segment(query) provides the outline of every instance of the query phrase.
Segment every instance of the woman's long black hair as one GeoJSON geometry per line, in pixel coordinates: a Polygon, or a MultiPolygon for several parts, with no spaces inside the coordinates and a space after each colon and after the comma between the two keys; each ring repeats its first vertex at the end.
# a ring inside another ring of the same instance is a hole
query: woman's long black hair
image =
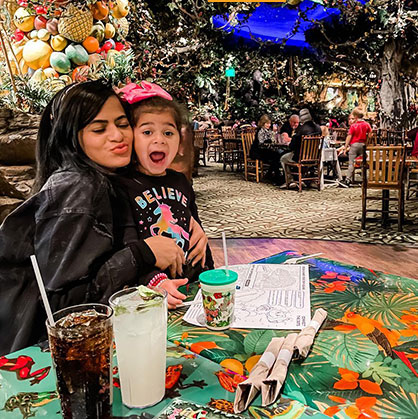
{"type": "MultiPolygon", "coordinates": [[[[118,97],[109,84],[101,80],[96,80],[82,83],[69,85],[56,94],[46,107],[42,115],[37,138],[36,158],[37,162],[37,169],[33,192],[39,191],[53,172],[59,169],[68,168],[94,173],[101,172],[108,175],[107,170],[89,159],[83,151],[79,142],[79,132],[84,128],[94,119],[108,99],[112,96],[118,97]]],[[[121,101],[129,119],[129,110],[125,103],[121,101]]]]}

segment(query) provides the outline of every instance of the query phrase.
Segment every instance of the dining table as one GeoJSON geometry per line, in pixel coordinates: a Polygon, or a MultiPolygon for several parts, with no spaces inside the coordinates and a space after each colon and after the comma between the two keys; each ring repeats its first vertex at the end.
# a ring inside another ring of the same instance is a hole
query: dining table
{"type": "MultiPolygon", "coordinates": [[[[329,313],[327,319],[320,329],[306,360],[292,360],[279,399],[270,406],[262,406],[260,397],[256,398],[247,410],[240,414],[233,413],[233,402],[238,384],[244,381],[272,339],[287,335],[290,330],[238,329],[215,331],[185,323],[183,319],[186,307],[170,311],[168,316],[167,337],[166,391],[164,399],[156,405],[145,409],[130,409],[122,404],[116,359],[113,357],[113,417],[148,418],[214,418],[218,417],[289,418],[381,418],[412,419],[418,417],[418,284],[416,280],[315,256],[301,262],[309,265],[311,311],[321,307],[329,313]]],[[[0,418],[62,418],[51,355],[46,345],[28,347],[0,358],[0,418]]],[[[282,264],[288,260],[304,256],[294,251],[288,250],[254,262],[258,264],[282,264]]],[[[190,300],[197,291],[198,284],[194,283],[184,288],[190,300]]]]}

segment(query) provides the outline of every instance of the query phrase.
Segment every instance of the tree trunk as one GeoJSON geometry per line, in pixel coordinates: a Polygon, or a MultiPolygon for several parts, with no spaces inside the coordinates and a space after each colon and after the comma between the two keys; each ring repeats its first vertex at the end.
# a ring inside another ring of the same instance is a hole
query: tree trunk
{"type": "Polygon", "coordinates": [[[382,67],[380,96],[381,114],[381,127],[398,130],[405,128],[409,128],[413,121],[409,121],[409,112],[408,108],[411,101],[415,95],[415,89],[404,82],[401,76],[401,67],[404,52],[399,41],[392,40],[385,45],[382,60],[382,67]]]}

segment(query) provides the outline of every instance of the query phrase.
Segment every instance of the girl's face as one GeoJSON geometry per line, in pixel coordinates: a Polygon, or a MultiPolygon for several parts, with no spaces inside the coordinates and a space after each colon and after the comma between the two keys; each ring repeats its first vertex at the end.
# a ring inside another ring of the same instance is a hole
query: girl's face
{"type": "Polygon", "coordinates": [[[271,122],[270,121],[266,121],[268,122],[264,123],[263,127],[266,129],[270,129],[271,125],[271,122]]]}
{"type": "Polygon", "coordinates": [[[105,103],[100,111],[96,116],[93,121],[80,131],[79,136],[79,140],[81,147],[87,156],[93,161],[103,167],[113,170],[128,165],[131,159],[133,138],[133,131],[130,125],[125,112],[117,97],[111,96],[105,103]]]}
{"type": "Polygon", "coordinates": [[[350,125],[352,125],[355,121],[355,119],[353,115],[350,115],[348,119],[349,126],[350,125]]]}
{"type": "Polygon", "coordinates": [[[134,144],[135,152],[139,162],[139,171],[145,174],[153,176],[160,176],[165,175],[167,167],[171,164],[179,150],[180,140],[180,134],[176,126],[175,121],[170,111],[167,110],[162,112],[150,111],[141,113],[134,129],[134,144]]]}

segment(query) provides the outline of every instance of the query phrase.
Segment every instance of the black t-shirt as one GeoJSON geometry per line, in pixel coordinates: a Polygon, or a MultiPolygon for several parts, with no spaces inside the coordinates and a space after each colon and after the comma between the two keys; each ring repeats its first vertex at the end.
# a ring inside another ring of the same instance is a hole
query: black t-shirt
{"type": "Polygon", "coordinates": [[[153,236],[160,235],[175,239],[177,244],[187,253],[189,246],[189,234],[191,217],[197,212],[194,194],[191,184],[183,174],[172,170],[167,170],[165,176],[150,176],[135,171],[126,176],[120,176],[118,180],[125,193],[131,207],[140,240],[153,236]]]}

